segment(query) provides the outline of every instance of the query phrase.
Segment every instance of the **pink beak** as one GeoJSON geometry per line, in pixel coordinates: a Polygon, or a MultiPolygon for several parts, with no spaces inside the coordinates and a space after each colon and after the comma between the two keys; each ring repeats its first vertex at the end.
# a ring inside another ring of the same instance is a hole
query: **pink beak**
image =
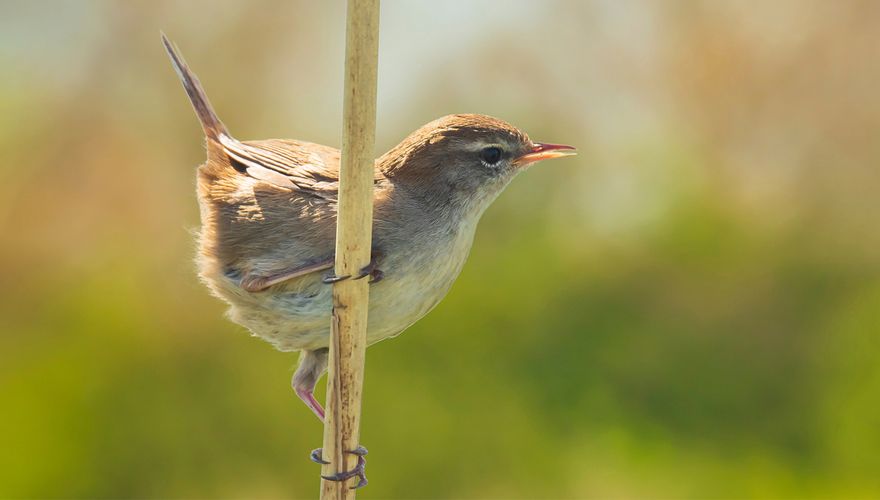
{"type": "Polygon", "coordinates": [[[513,160],[513,163],[522,167],[542,160],[569,156],[577,154],[576,148],[567,145],[544,143],[534,143],[531,151],[513,160]]]}

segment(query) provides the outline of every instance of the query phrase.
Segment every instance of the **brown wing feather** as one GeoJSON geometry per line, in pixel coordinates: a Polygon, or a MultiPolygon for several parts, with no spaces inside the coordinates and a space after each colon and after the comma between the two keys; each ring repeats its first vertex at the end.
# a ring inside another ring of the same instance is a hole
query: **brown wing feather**
{"type": "MultiPolygon", "coordinates": [[[[335,219],[339,172],[339,150],[322,145],[290,140],[239,141],[233,138],[215,113],[200,83],[171,42],[162,34],[162,40],[207,136],[208,160],[199,170],[199,193],[203,223],[200,241],[202,275],[215,281],[219,274],[240,279],[245,289],[260,290],[267,286],[325,269],[332,265],[335,237],[335,219]]],[[[376,171],[377,182],[385,177],[376,171]]]]}
{"type": "Polygon", "coordinates": [[[224,151],[233,162],[237,162],[243,167],[241,171],[254,178],[262,180],[284,188],[291,189],[327,199],[335,199],[338,188],[338,175],[339,153],[336,149],[316,144],[290,140],[275,139],[256,141],[239,141],[227,136],[220,136],[220,142],[224,151]]]}
{"type": "MultiPolygon", "coordinates": [[[[221,136],[220,141],[226,154],[232,159],[244,165],[243,171],[250,176],[282,187],[299,190],[323,198],[336,200],[338,188],[340,153],[337,149],[318,144],[301,141],[282,139],[273,139],[254,141],[239,141],[229,136],[221,136]]],[[[379,182],[385,178],[381,171],[374,169],[374,181],[379,182]]]]}
{"type": "Polygon", "coordinates": [[[291,141],[266,141],[244,142],[226,140],[208,143],[209,161],[200,168],[199,191],[203,209],[202,256],[215,261],[229,277],[253,284],[245,288],[262,289],[257,284],[299,269],[306,269],[332,258],[334,251],[336,202],[338,181],[331,179],[338,170],[332,148],[291,141]]]}

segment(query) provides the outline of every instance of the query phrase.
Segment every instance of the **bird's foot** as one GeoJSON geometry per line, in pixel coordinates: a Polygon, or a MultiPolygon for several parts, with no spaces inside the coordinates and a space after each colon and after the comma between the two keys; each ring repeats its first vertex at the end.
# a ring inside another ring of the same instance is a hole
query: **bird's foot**
{"type": "Polygon", "coordinates": [[[325,276],[322,280],[323,284],[333,284],[351,278],[351,275],[347,275],[339,276],[335,275],[335,272],[325,276]]]}
{"type": "MultiPolygon", "coordinates": [[[[352,470],[340,472],[329,476],[321,476],[323,479],[331,481],[344,481],[355,476],[360,479],[356,485],[351,487],[351,489],[357,489],[367,485],[368,481],[365,474],[365,470],[366,462],[364,457],[369,451],[362,446],[358,446],[355,450],[345,451],[358,457],[357,465],[352,470]]],[[[322,449],[319,448],[312,451],[309,458],[314,462],[324,465],[330,464],[330,462],[325,461],[322,456],[322,449]]]]}
{"type": "Polygon", "coordinates": [[[378,257],[374,256],[368,265],[361,269],[359,273],[355,276],[349,275],[337,276],[332,273],[326,276],[321,281],[326,284],[331,284],[348,279],[358,280],[369,276],[370,278],[369,283],[375,283],[381,281],[384,277],[384,272],[378,268],[378,257]]]}
{"type": "Polygon", "coordinates": [[[381,281],[384,277],[384,272],[377,268],[373,268],[370,272],[363,276],[354,279],[359,279],[368,275],[371,278],[367,282],[371,284],[381,281]]]}

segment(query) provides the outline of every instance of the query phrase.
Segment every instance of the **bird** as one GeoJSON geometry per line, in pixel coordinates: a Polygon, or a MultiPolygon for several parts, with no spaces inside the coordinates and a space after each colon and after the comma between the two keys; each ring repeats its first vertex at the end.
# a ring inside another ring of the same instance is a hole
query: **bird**
{"type": "Polygon", "coordinates": [[[323,421],[324,411],[312,391],[327,368],[333,281],[370,278],[367,345],[398,335],[429,312],[445,296],[463,268],[481,216],[514,177],[538,161],[576,154],[573,146],[532,141],[526,133],[501,119],[479,114],[451,114],[425,124],[375,160],[373,176],[373,213],[371,263],[357,276],[333,277],[340,151],[332,147],[298,140],[276,139],[242,141],[233,137],[215,112],[198,79],[163,32],[162,41],[205,134],[207,161],[197,168],[197,195],[200,207],[201,228],[198,237],[197,271],[211,292],[229,305],[228,317],[283,352],[300,351],[300,360],[291,382],[296,395],[323,421]]]}

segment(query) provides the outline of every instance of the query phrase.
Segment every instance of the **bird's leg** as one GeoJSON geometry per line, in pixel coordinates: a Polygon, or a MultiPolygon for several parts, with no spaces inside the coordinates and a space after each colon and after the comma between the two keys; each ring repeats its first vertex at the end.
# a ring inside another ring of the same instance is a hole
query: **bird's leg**
{"type": "Polygon", "coordinates": [[[245,273],[240,280],[239,286],[246,291],[254,293],[262,291],[276,284],[306,275],[315,272],[333,268],[334,261],[332,257],[323,261],[283,270],[269,275],[260,275],[249,273],[245,273]]]}
{"type": "MultiPolygon", "coordinates": [[[[340,472],[329,476],[321,476],[323,479],[331,481],[344,481],[355,476],[360,479],[356,485],[351,487],[351,489],[357,489],[367,485],[368,481],[365,474],[365,470],[366,462],[364,456],[368,453],[367,449],[362,446],[358,446],[355,450],[346,451],[345,453],[357,455],[357,464],[352,470],[340,472]]],[[[331,463],[323,460],[322,453],[322,449],[319,448],[312,451],[310,455],[312,461],[324,465],[331,463]]]]}
{"type": "MultiPolygon", "coordinates": [[[[329,348],[322,348],[315,350],[306,350],[302,352],[300,363],[292,379],[292,385],[295,392],[323,423],[325,413],[319,402],[314,398],[313,391],[317,381],[326,370],[328,361],[329,348]]],[[[354,469],[329,476],[321,476],[328,480],[335,481],[343,481],[356,476],[360,479],[353,489],[365,486],[368,482],[364,472],[366,463],[364,457],[368,453],[364,447],[359,446],[358,449],[345,452],[358,455],[358,462],[354,469]]],[[[322,465],[326,465],[330,463],[323,460],[322,449],[318,448],[309,453],[311,460],[322,465]]]]}
{"type": "Polygon", "coordinates": [[[318,380],[326,370],[328,361],[328,347],[309,351],[305,350],[302,353],[299,366],[293,376],[292,381],[292,387],[297,395],[315,414],[323,423],[325,414],[323,409],[319,402],[315,399],[313,392],[315,386],[318,380]]]}
{"type": "Polygon", "coordinates": [[[322,281],[326,284],[330,284],[349,279],[361,279],[369,276],[370,278],[369,283],[375,283],[382,280],[384,277],[384,272],[378,268],[378,262],[382,256],[380,252],[374,250],[369,264],[360,270],[358,274],[354,276],[350,275],[338,276],[331,274],[324,277],[322,281]]]}
{"type": "Polygon", "coordinates": [[[315,414],[323,423],[325,413],[320,403],[314,397],[312,389],[306,389],[294,388],[297,395],[315,414]]]}

